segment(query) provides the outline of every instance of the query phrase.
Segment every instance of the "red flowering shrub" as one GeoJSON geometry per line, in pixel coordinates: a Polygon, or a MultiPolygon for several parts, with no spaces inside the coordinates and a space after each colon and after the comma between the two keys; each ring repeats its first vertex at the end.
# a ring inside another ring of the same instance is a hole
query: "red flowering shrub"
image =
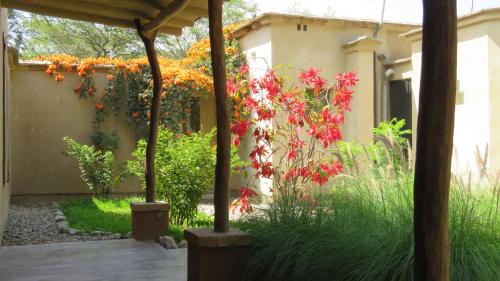
{"type": "MultiPolygon", "coordinates": [[[[249,78],[249,66],[243,66],[235,77],[230,77],[227,82],[228,92],[231,99],[233,144],[239,145],[242,137],[251,131],[252,137],[250,159],[252,168],[256,170],[255,177],[273,179],[272,192],[289,192],[301,198],[311,198],[309,193],[312,186],[323,186],[333,177],[342,172],[342,166],[335,156],[330,152],[329,147],[342,139],[341,127],[345,122],[345,112],[349,111],[353,92],[352,88],[358,80],[354,72],[338,74],[334,82],[329,82],[320,76],[320,71],[313,68],[299,73],[298,82],[286,87],[283,79],[272,70],[267,71],[261,78],[249,78]]],[[[252,211],[249,198],[257,193],[248,187],[242,187],[239,198],[230,206],[243,212],[252,211]]]]}

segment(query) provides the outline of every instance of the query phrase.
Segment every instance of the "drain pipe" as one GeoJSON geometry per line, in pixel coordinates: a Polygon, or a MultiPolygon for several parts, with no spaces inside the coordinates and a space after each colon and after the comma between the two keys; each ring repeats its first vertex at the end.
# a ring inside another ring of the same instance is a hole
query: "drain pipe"
{"type": "Polygon", "coordinates": [[[384,72],[384,74],[382,88],[382,121],[388,121],[389,119],[388,97],[389,95],[389,85],[390,79],[394,74],[395,73],[394,69],[390,68],[384,72]]]}
{"type": "MultiPolygon", "coordinates": [[[[373,71],[374,103],[373,108],[374,110],[373,115],[374,127],[377,127],[379,122],[378,109],[378,99],[377,70],[377,55],[375,50],[373,53],[373,71]]],[[[379,30],[380,30],[383,24],[385,11],[386,1],[387,0],[383,0],[380,20],[375,29],[373,34],[373,38],[376,39],[378,35],[379,30]]],[[[384,107],[382,102],[382,109],[384,107]]]]}

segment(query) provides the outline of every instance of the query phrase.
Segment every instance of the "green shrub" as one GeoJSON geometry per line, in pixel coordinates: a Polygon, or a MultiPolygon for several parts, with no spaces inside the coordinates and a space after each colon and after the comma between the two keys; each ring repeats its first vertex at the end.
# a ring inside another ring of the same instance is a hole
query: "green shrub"
{"type": "MultiPolygon", "coordinates": [[[[202,195],[212,188],[214,183],[214,176],[216,157],[216,147],[212,144],[215,136],[215,129],[206,134],[196,133],[189,135],[184,135],[176,136],[171,132],[161,128],[159,131],[155,165],[156,169],[156,195],[157,199],[169,202],[171,206],[171,220],[178,225],[189,224],[195,217],[197,206],[202,197],[202,195]]],[[[129,173],[137,177],[145,187],[144,179],[146,140],[140,140],[136,150],[133,154],[133,160],[129,161],[127,165],[129,173]]],[[[240,160],[237,154],[237,150],[233,150],[232,155],[232,167],[243,166],[244,162],[240,160]]]]}
{"type": "Polygon", "coordinates": [[[412,129],[404,129],[406,122],[404,119],[397,119],[395,118],[389,121],[384,121],[379,123],[378,127],[372,129],[373,133],[374,133],[375,137],[380,137],[382,136],[393,140],[397,142],[402,145],[407,145],[407,137],[412,135],[412,129]]]}
{"type": "MultiPolygon", "coordinates": [[[[205,135],[195,133],[191,135],[183,135],[176,138],[172,132],[160,128],[158,136],[158,141],[155,164],[156,172],[156,199],[167,201],[171,206],[170,218],[173,223],[181,225],[186,221],[188,222],[194,218],[197,211],[197,205],[201,199],[202,195],[207,191],[214,180],[215,158],[215,149],[211,143],[214,135],[213,131],[205,135]]],[[[139,140],[136,151],[132,154],[134,159],[128,162],[128,169],[131,174],[136,176],[145,187],[144,173],[145,169],[145,162],[146,140],[139,140]]]]}
{"type": "Polygon", "coordinates": [[[412,133],[412,131],[404,128],[405,124],[405,120],[392,119],[391,121],[381,122],[378,127],[373,129],[374,137],[374,141],[369,143],[364,144],[353,142],[339,141],[333,149],[344,167],[344,172],[350,175],[357,176],[365,173],[367,169],[377,177],[389,174],[395,175],[399,172],[405,172],[412,168],[411,153],[406,136],[412,133]]]}
{"type": "Polygon", "coordinates": [[[97,149],[93,146],[80,144],[68,137],[64,137],[63,140],[67,143],[68,149],[64,152],[68,156],[74,157],[78,162],[81,173],[81,178],[94,194],[109,194],[116,188],[116,182],[113,176],[113,165],[114,157],[111,151],[102,151],[97,149]]]}

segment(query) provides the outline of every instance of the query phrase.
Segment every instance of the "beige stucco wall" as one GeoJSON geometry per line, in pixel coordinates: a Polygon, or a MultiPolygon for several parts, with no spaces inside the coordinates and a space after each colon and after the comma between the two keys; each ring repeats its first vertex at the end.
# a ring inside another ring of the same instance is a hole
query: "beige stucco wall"
{"type": "MultiPolygon", "coordinates": [[[[11,123],[10,136],[16,141],[11,144],[13,157],[11,174],[13,195],[82,194],[90,192],[80,178],[80,173],[76,159],[62,155],[67,146],[62,140],[64,136],[68,136],[81,143],[90,143],[90,137],[93,132],[92,121],[94,117],[97,98],[79,99],[73,92],[74,86],[78,84],[79,78],[76,73],[64,73],[65,78],[63,82],[58,83],[44,73],[45,66],[13,64],[11,72],[12,93],[10,117],[11,123]]],[[[128,160],[135,147],[137,140],[132,127],[127,126],[121,116],[117,120],[111,112],[103,127],[106,132],[116,131],[120,139],[120,147],[115,153],[115,162],[119,165],[128,160]]],[[[201,131],[206,132],[215,126],[215,105],[213,95],[199,95],[200,101],[200,109],[201,131]]],[[[141,188],[137,181],[131,179],[120,184],[116,192],[141,192],[141,188]]],[[[107,72],[96,72],[95,79],[98,95],[102,94],[105,87],[107,72]]]]}
{"type": "MultiPolygon", "coordinates": [[[[6,163],[7,167],[4,167],[4,162],[0,160],[0,246],[2,243],[2,239],[5,225],[7,218],[9,204],[10,198],[10,185],[8,181],[10,179],[4,177],[4,170],[7,177],[8,173],[8,160],[6,163]]],[[[9,95],[9,66],[6,62],[6,56],[1,55],[0,58],[0,77],[4,77],[2,83],[0,91],[2,97],[6,94],[9,95]],[[5,65],[6,71],[4,72],[2,65],[5,65]]],[[[3,36],[7,35],[7,9],[0,9],[0,32],[3,36]]],[[[2,148],[4,147],[4,138],[3,134],[4,128],[4,123],[0,121],[0,159],[4,159],[4,153],[2,148]]],[[[4,109],[3,99],[4,98],[0,98],[0,113],[4,113],[3,109],[4,109]]],[[[2,54],[6,54],[2,43],[2,54]]],[[[8,107],[7,105],[4,107],[8,107]]],[[[8,145],[6,148],[8,149],[8,145]]]]}
{"type": "MultiPolygon", "coordinates": [[[[497,77],[500,73],[500,69],[497,62],[500,58],[500,52],[495,47],[495,42],[491,36],[496,33],[495,38],[500,39],[500,34],[494,29],[499,27],[490,22],[481,22],[475,24],[459,27],[458,31],[457,60],[457,79],[460,85],[457,91],[457,102],[455,110],[454,149],[452,171],[456,173],[462,173],[470,170],[477,171],[476,160],[476,149],[480,150],[483,155],[488,145],[489,168],[496,171],[500,169],[499,154],[498,148],[500,144],[500,139],[496,129],[500,125],[498,122],[500,115],[494,111],[495,106],[499,106],[497,98],[495,105],[495,99],[498,95],[500,88],[497,77]]],[[[418,99],[419,95],[421,64],[421,38],[413,35],[412,39],[412,87],[414,107],[413,114],[413,128],[417,129],[418,99]]]]}
{"type": "MultiPolygon", "coordinates": [[[[42,67],[33,67],[12,65],[11,74],[11,89],[12,93],[10,114],[11,126],[12,152],[12,168],[11,177],[13,195],[21,195],[89,193],[88,189],[80,178],[80,173],[76,159],[62,155],[67,147],[62,138],[68,136],[81,143],[90,143],[90,137],[93,132],[92,122],[95,112],[95,105],[98,101],[97,98],[79,99],[73,92],[73,88],[80,82],[77,73],[64,73],[65,78],[63,82],[56,83],[53,78],[45,74],[42,67]]],[[[134,149],[136,141],[133,131],[122,120],[114,121],[114,117],[111,113],[103,128],[109,132],[116,130],[120,139],[120,146],[115,155],[115,159],[119,163],[126,161],[134,149]]],[[[127,181],[119,186],[118,192],[140,192],[140,186],[134,181],[127,181]]],[[[95,76],[96,86],[100,95],[105,87],[105,73],[99,72],[95,76]]]]}

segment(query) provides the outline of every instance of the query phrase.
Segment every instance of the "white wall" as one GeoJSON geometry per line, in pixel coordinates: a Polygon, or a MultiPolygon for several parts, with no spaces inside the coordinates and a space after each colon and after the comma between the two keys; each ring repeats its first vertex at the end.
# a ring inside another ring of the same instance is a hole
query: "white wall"
{"type": "MultiPolygon", "coordinates": [[[[490,74],[489,65],[494,59],[490,56],[488,31],[487,24],[481,23],[463,27],[458,29],[457,61],[457,80],[459,80],[460,88],[456,90],[463,93],[463,99],[460,103],[461,98],[457,98],[457,104],[455,110],[454,149],[452,167],[453,173],[462,173],[470,170],[477,171],[476,160],[476,148],[484,153],[486,146],[490,144],[492,131],[490,94],[491,90],[490,82],[493,78],[490,74]]],[[[413,128],[417,128],[418,103],[420,86],[421,58],[421,39],[412,42],[412,63],[413,119],[413,128]]],[[[414,144],[416,140],[414,135],[414,144]]]]}
{"type": "MultiPolygon", "coordinates": [[[[251,32],[239,40],[241,47],[246,57],[250,70],[251,76],[258,78],[265,74],[268,69],[273,66],[273,55],[272,57],[273,46],[270,26],[265,26],[260,29],[259,32],[251,32]]],[[[231,182],[231,189],[237,189],[242,186],[252,185],[258,187],[259,190],[264,193],[269,193],[272,186],[272,181],[268,179],[255,179],[255,169],[247,168],[246,172],[248,176],[246,178],[242,176],[237,177],[233,176],[236,179],[231,182]]],[[[243,160],[249,160],[249,155],[253,147],[253,140],[248,136],[252,134],[246,134],[248,135],[241,140],[240,149],[240,155],[243,160]]],[[[271,124],[259,124],[262,126],[271,126],[271,124]]]]}

